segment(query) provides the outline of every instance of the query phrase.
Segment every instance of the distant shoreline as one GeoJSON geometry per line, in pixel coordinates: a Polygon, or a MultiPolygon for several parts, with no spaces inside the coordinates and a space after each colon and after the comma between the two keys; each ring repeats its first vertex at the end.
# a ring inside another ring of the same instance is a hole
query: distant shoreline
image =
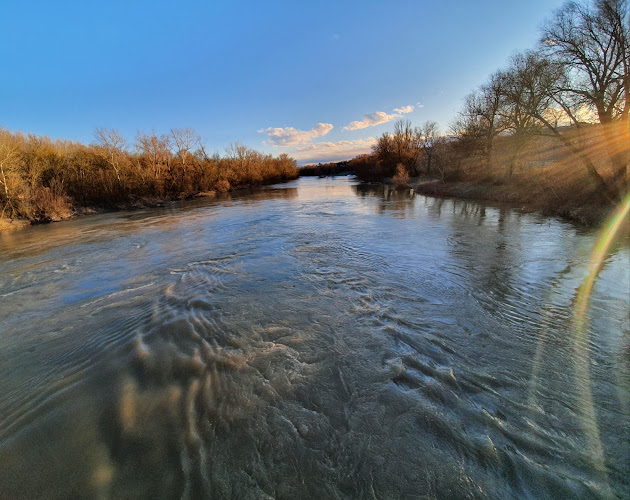
{"type": "Polygon", "coordinates": [[[53,222],[71,218],[81,213],[112,209],[130,209],[156,205],[172,200],[178,200],[224,192],[298,178],[297,162],[284,152],[276,156],[260,152],[234,142],[222,157],[217,153],[210,155],[205,151],[201,137],[192,129],[171,129],[169,134],[136,134],[135,143],[131,144],[115,129],[95,129],[96,143],[84,144],[7,130],[0,127],[0,230],[18,229],[26,225],[21,219],[32,223],[53,222]]]}

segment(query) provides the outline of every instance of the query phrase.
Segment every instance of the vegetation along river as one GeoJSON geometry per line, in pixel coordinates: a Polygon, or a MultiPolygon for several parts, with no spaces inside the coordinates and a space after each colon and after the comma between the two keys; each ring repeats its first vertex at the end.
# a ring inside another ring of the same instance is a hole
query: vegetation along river
{"type": "Polygon", "coordinates": [[[469,202],[428,198],[377,186],[364,187],[350,178],[308,179],[218,199],[190,202],[140,211],[102,214],[0,235],[0,498],[389,498],[630,497],[630,395],[629,252],[627,240],[609,253],[593,287],[583,321],[576,323],[576,301],[598,233],[537,215],[469,202]]]}

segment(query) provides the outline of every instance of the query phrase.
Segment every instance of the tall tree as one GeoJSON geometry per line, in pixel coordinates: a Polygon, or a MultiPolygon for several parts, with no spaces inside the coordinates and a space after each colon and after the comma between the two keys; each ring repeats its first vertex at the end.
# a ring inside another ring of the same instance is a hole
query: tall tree
{"type": "Polygon", "coordinates": [[[630,134],[628,115],[630,107],[630,24],[628,0],[596,0],[592,6],[583,3],[567,2],[543,29],[541,41],[548,55],[568,68],[569,77],[563,90],[573,95],[577,101],[594,109],[603,128],[610,156],[615,172],[615,178],[618,183],[623,183],[627,174],[630,134]]]}
{"type": "Polygon", "coordinates": [[[469,142],[472,149],[479,151],[485,156],[485,160],[488,165],[491,163],[494,138],[503,131],[503,126],[500,113],[502,89],[504,84],[502,75],[496,72],[488,81],[466,97],[463,108],[460,112],[458,118],[451,127],[453,132],[462,138],[465,142],[469,142]]]}
{"type": "Polygon", "coordinates": [[[185,190],[185,181],[191,165],[195,161],[194,151],[200,146],[202,142],[201,138],[197,132],[191,128],[186,128],[182,129],[171,129],[171,135],[173,139],[174,150],[175,154],[179,161],[179,175],[177,181],[178,184],[177,189],[181,191],[185,190]]]}
{"type": "Polygon", "coordinates": [[[532,51],[514,55],[509,67],[504,74],[506,84],[503,88],[503,101],[507,107],[519,108],[520,112],[536,121],[567,147],[585,167],[589,175],[600,188],[603,194],[611,200],[617,197],[616,190],[607,183],[598,171],[589,156],[588,152],[582,144],[576,144],[560,131],[556,117],[550,116],[550,111],[561,109],[565,111],[567,117],[578,123],[576,115],[571,109],[570,105],[566,98],[567,92],[563,89],[567,84],[565,66],[551,59],[543,57],[532,51]]]}
{"type": "Polygon", "coordinates": [[[185,170],[187,164],[192,156],[194,151],[201,145],[201,138],[195,130],[190,128],[183,129],[171,129],[171,134],[174,142],[176,153],[179,157],[185,170]]]}
{"type": "Polygon", "coordinates": [[[12,218],[18,211],[17,205],[18,197],[16,187],[19,182],[19,177],[18,172],[20,161],[20,138],[3,129],[0,129],[0,202],[2,205],[0,212],[0,219],[6,214],[12,218]]]}

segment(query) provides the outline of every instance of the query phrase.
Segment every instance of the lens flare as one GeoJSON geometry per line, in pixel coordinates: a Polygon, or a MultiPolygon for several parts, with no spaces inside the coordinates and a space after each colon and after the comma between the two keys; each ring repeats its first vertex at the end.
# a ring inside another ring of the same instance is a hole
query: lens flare
{"type": "MultiPolygon", "coordinates": [[[[572,330],[575,336],[575,362],[576,382],[578,393],[582,406],[581,425],[587,439],[588,451],[592,452],[593,466],[605,476],[607,476],[607,470],[591,388],[590,371],[590,361],[585,337],[588,331],[588,324],[586,313],[593,287],[596,279],[605,264],[606,258],[614,244],[628,234],[627,225],[630,212],[630,192],[605,224],[591,253],[587,275],[579,288],[575,299],[572,330]]],[[[607,496],[612,493],[609,489],[604,492],[607,496]]],[[[607,480],[604,484],[608,485],[607,480]]]]}
{"type": "Polygon", "coordinates": [[[628,218],[630,211],[630,193],[629,193],[606,223],[599,237],[591,255],[589,263],[589,273],[579,289],[575,306],[575,317],[579,328],[584,320],[586,310],[595,280],[602,268],[607,254],[612,245],[627,233],[627,228],[628,218]]]}

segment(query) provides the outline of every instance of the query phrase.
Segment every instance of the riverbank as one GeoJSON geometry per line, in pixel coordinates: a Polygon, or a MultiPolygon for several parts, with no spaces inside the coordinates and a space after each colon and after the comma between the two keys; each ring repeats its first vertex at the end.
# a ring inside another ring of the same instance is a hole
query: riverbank
{"type": "Polygon", "coordinates": [[[604,134],[597,125],[577,129],[563,128],[565,139],[584,146],[583,156],[579,156],[569,150],[563,142],[549,136],[532,136],[521,142],[511,136],[502,136],[494,139],[491,151],[478,150],[462,139],[445,140],[431,148],[429,167],[427,152],[411,150],[407,158],[389,151],[357,157],[348,163],[359,179],[369,182],[390,182],[404,186],[408,183],[419,194],[435,196],[509,203],[529,211],[555,216],[586,226],[598,226],[614,210],[615,202],[627,188],[627,180],[616,178],[610,159],[604,134]],[[402,169],[402,176],[395,177],[396,168],[402,169]],[[592,169],[584,168],[586,156],[592,169]]]}
{"type": "MultiPolygon", "coordinates": [[[[189,200],[202,199],[211,199],[232,194],[246,193],[258,190],[273,183],[254,186],[245,186],[225,191],[212,190],[199,192],[194,194],[183,197],[161,197],[133,200],[109,206],[84,206],[74,207],[61,214],[56,217],[43,220],[30,220],[23,218],[4,218],[0,217],[0,233],[21,230],[33,226],[68,221],[85,216],[122,211],[129,211],[163,207],[189,200]]],[[[283,182],[288,182],[295,179],[291,179],[283,182]]]]}
{"type": "MultiPolygon", "coordinates": [[[[548,191],[550,186],[537,185],[525,187],[520,184],[507,183],[503,184],[485,182],[459,181],[447,181],[431,176],[417,176],[409,179],[407,183],[402,185],[398,184],[397,189],[410,189],[416,194],[433,197],[458,199],[501,204],[517,208],[522,212],[539,213],[545,216],[558,217],[573,223],[589,227],[596,227],[601,225],[615,209],[614,205],[591,195],[576,189],[571,192],[573,196],[566,196],[570,192],[566,190],[556,190],[551,197],[548,191]]],[[[396,186],[395,179],[387,178],[375,183],[396,186]]]]}
{"type": "Polygon", "coordinates": [[[586,226],[599,226],[610,214],[614,208],[611,204],[588,200],[578,203],[574,200],[562,200],[556,197],[551,199],[534,190],[527,191],[508,185],[499,185],[483,184],[461,181],[445,182],[438,179],[418,179],[413,187],[415,193],[423,195],[505,203],[517,206],[528,212],[539,212],[547,216],[556,216],[575,223],[586,226]]]}
{"type": "Polygon", "coordinates": [[[11,231],[22,229],[31,225],[30,221],[23,219],[12,219],[0,218],[0,232],[11,231]]]}
{"type": "MultiPolygon", "coordinates": [[[[0,233],[24,229],[32,226],[67,221],[84,216],[102,213],[153,208],[165,206],[170,203],[181,201],[181,199],[158,198],[154,199],[145,199],[126,202],[106,207],[92,206],[70,208],[62,214],[43,220],[31,220],[23,218],[0,218],[0,233]]],[[[199,193],[186,199],[216,196],[216,191],[199,193]]]]}
{"type": "Polygon", "coordinates": [[[276,156],[259,152],[237,143],[228,147],[224,156],[214,154],[209,156],[203,148],[201,138],[193,129],[171,129],[170,134],[162,135],[137,133],[134,144],[130,144],[115,130],[96,129],[96,144],[83,144],[6,130],[0,127],[0,219],[6,219],[0,227],[10,229],[24,227],[24,220],[34,223],[66,220],[83,211],[143,208],[173,200],[192,198],[200,193],[221,192],[291,180],[298,177],[297,162],[284,153],[276,156]]]}

